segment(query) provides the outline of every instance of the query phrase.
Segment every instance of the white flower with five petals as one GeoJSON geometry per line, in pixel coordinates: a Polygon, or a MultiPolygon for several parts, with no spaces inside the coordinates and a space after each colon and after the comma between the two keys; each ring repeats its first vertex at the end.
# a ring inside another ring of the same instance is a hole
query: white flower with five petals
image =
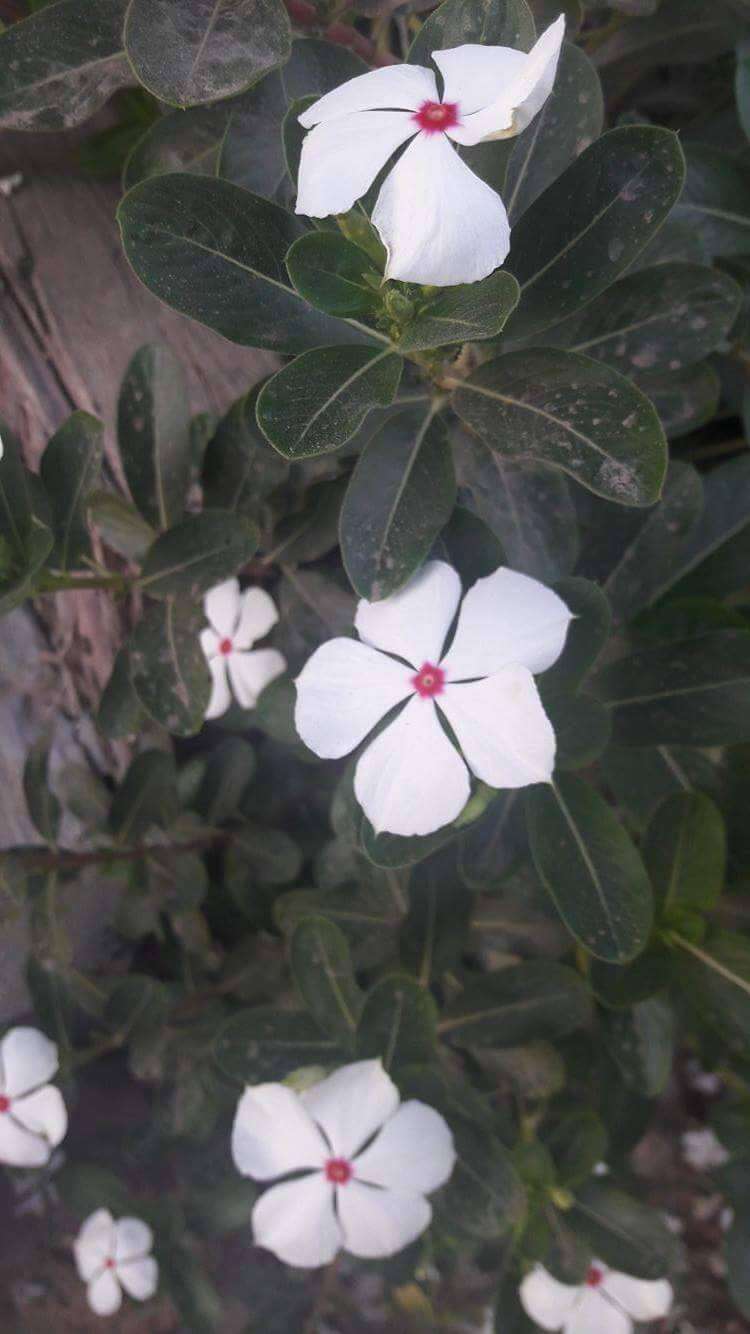
{"type": "Polygon", "coordinates": [[[124,1217],[115,1221],[107,1208],[97,1210],[85,1220],[74,1243],[74,1254],[79,1276],[87,1285],[87,1299],[92,1311],[101,1316],[112,1315],[121,1308],[123,1288],[135,1300],[144,1301],[153,1296],[158,1285],[158,1264],[150,1253],[153,1245],[153,1235],[149,1225],[134,1217],[124,1217]]]}
{"type": "Polygon", "coordinates": [[[240,592],[238,580],[233,578],[211,589],[205,596],[204,609],[209,625],[201,633],[200,642],[212,676],[212,690],[205,716],[209,721],[225,713],[231,704],[233,694],[242,709],[253,709],[262,690],[286,669],[286,660],[277,649],[267,648],[250,651],[257,641],[267,635],[278,619],[278,613],[272,599],[264,590],[254,587],[240,592]]]}
{"type": "Polygon", "coordinates": [[[363,196],[393,153],[408,140],[412,140],[384,181],[371,218],[389,254],[384,277],[440,286],[475,282],[487,276],[504,261],[510,246],[510,226],[501,197],[466,165],[453,145],[470,145],[520,134],[541,108],[552,90],[566,23],[562,15],[543,33],[529,54],[511,48],[468,44],[432,53],[444,84],[441,98],[433,70],[410,64],[388,66],[356,77],[321,97],[298,118],[309,132],[303,143],[298,179],[297,212],[312,218],[345,213],[363,196]]]}
{"type": "Polygon", "coordinates": [[[68,1124],[65,1103],[58,1088],[49,1082],[58,1070],[58,1047],[37,1029],[21,1026],[9,1030],[0,1043],[0,1162],[15,1167],[39,1167],[48,1163],[52,1150],[64,1139],[68,1124]]]}
{"type": "Polygon", "coordinates": [[[290,1265],[312,1268],[328,1264],[341,1249],[364,1259],[390,1256],[413,1242],[429,1225],[433,1211],[426,1197],[449,1179],[456,1161],[452,1135],[443,1117],[417,1100],[400,1104],[398,1090],[377,1059],[347,1065],[299,1095],[286,1085],[271,1083],[247,1088],[239,1101],[232,1134],[232,1155],[239,1172],[260,1181],[270,1181],[296,1173],[306,1173],[275,1185],[264,1193],[253,1209],[254,1241],[290,1265]]]}
{"type": "Polygon", "coordinates": [[[376,832],[423,836],[455,820],[470,797],[469,768],[475,776],[494,788],[518,788],[552,779],[556,740],[532,677],[554,664],[565,643],[571,612],[557,594],[536,580],[502,567],[474,584],[462,601],[454,637],[446,651],[447,638],[462,597],[458,574],[443,561],[431,561],[398,593],[379,602],[359,601],[354,623],[361,640],[333,639],[316,650],[297,679],[296,729],[307,746],[322,758],[338,758],[350,753],[397,704],[408,703],[371,743],[359,759],[354,779],[355,794],[376,832]],[[460,754],[441,725],[441,717],[448,723],[460,748],[460,754]]]}
{"type": "Polygon", "coordinates": [[[685,1131],[681,1137],[681,1143],[683,1156],[688,1165],[698,1171],[709,1171],[723,1166],[730,1160],[730,1155],[713,1130],[709,1126],[701,1129],[685,1131]]]}
{"type": "Polygon", "coordinates": [[[540,1265],[527,1275],[520,1286],[520,1299],[525,1311],[536,1324],[546,1331],[562,1331],[566,1334],[631,1334],[634,1322],[648,1322],[665,1316],[671,1308],[673,1297],[672,1287],[666,1279],[652,1281],[639,1279],[610,1269],[598,1261],[593,1261],[583,1284],[576,1286],[560,1283],[540,1265]]]}

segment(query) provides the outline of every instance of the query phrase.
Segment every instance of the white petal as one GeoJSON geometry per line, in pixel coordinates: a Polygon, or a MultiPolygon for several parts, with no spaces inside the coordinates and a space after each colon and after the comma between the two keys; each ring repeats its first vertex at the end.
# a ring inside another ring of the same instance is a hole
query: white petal
{"type": "Polygon", "coordinates": [[[462,118],[495,102],[502,91],[524,68],[528,58],[526,53],[508,47],[464,44],[453,48],[433,52],[432,57],[441,72],[444,84],[442,102],[459,104],[459,114],[462,118]]]}
{"type": "Polygon", "coordinates": [[[393,109],[416,110],[425,100],[437,100],[437,89],[435,77],[431,70],[415,65],[399,64],[381,68],[353,78],[320,98],[300,115],[299,122],[306,128],[330,119],[371,109],[393,109]]]}
{"type": "Polygon", "coordinates": [[[8,1113],[2,1113],[0,1117],[0,1163],[16,1167],[34,1167],[43,1166],[49,1161],[51,1146],[43,1137],[32,1133],[26,1129],[8,1113]]]}
{"type": "Polygon", "coordinates": [[[340,637],[327,642],[315,651],[296,680],[297,693],[295,723],[298,734],[309,748],[323,758],[339,758],[354,749],[390,709],[414,691],[409,670],[366,644],[340,637]]]}
{"type": "Polygon", "coordinates": [[[236,578],[231,578],[209,590],[204,599],[204,612],[211,625],[220,637],[232,637],[238,621],[240,600],[239,583],[236,578]]]}
{"type": "Polygon", "coordinates": [[[385,1125],[373,1142],[356,1160],[355,1169],[358,1180],[410,1194],[428,1194],[442,1186],[451,1176],[456,1160],[452,1134],[443,1117],[432,1108],[418,1101],[405,1102],[385,1125]]]}
{"type": "Polygon", "coordinates": [[[455,571],[443,561],[430,561],[397,593],[380,601],[370,602],[363,600],[359,602],[355,618],[355,626],[361,638],[368,644],[404,659],[418,669],[427,661],[436,664],[439,660],[461,596],[461,584],[455,571]]]}
{"type": "Polygon", "coordinates": [[[89,1284],[87,1292],[88,1304],[97,1315],[106,1316],[113,1314],[120,1309],[122,1301],[122,1294],[119,1282],[112,1269],[104,1269],[100,1275],[89,1284]]]}
{"type": "Polygon", "coordinates": [[[671,1309],[673,1298],[672,1285],[665,1279],[650,1281],[615,1272],[607,1272],[600,1289],[636,1321],[650,1321],[666,1316],[671,1309]]]}
{"type": "Polygon", "coordinates": [[[522,1306],[531,1319],[544,1330],[553,1331],[561,1330],[577,1304],[581,1293],[580,1287],[560,1283],[541,1266],[537,1267],[525,1277],[520,1285],[519,1294],[522,1306]]]}
{"type": "Polygon", "coordinates": [[[115,1225],[111,1214],[106,1208],[97,1210],[84,1221],[74,1242],[74,1255],[79,1276],[87,1283],[103,1267],[107,1259],[113,1257],[115,1241],[115,1225]]]}
{"type": "Polygon", "coordinates": [[[553,773],[556,748],[555,734],[541,702],[533,677],[526,667],[512,665],[491,676],[475,682],[449,685],[437,699],[438,705],[447,718],[455,734],[464,757],[473,773],[484,782],[495,788],[517,788],[550,781],[553,773]]]}
{"type": "Polygon", "coordinates": [[[199,637],[202,650],[208,662],[219,653],[222,638],[210,627],[205,627],[200,633],[199,637]]]}
{"type": "Polygon", "coordinates": [[[117,1266],[117,1276],[124,1289],[132,1298],[142,1301],[147,1300],[153,1296],[158,1286],[158,1264],[152,1256],[146,1256],[117,1266]]]}
{"type": "Polygon", "coordinates": [[[320,1168],[330,1155],[322,1136],[296,1094],[290,1089],[280,1084],[271,1083],[247,1088],[239,1100],[232,1131],[231,1150],[235,1165],[241,1174],[263,1181],[306,1168],[320,1168]]]}
{"type": "Polygon", "coordinates": [[[115,1248],[114,1257],[118,1262],[125,1262],[145,1256],[152,1248],[153,1242],[153,1234],[151,1228],[142,1220],[132,1217],[122,1217],[115,1225],[115,1248]]]}
{"type": "Polygon", "coordinates": [[[390,1256],[403,1249],[413,1241],[429,1226],[432,1216],[431,1205],[421,1196],[400,1195],[390,1191],[364,1185],[354,1179],[337,1191],[337,1204],[345,1251],[362,1258],[378,1258],[390,1256]]]}
{"type": "Polygon", "coordinates": [[[258,587],[251,587],[241,594],[239,606],[239,618],[233,637],[233,645],[239,649],[248,649],[257,641],[264,637],[278,621],[278,612],[274,602],[266,591],[258,587]]]}
{"type": "Polygon", "coordinates": [[[380,1060],[367,1060],[344,1066],[303,1094],[302,1099],[309,1113],[323,1129],[334,1156],[351,1158],[399,1107],[399,1096],[397,1088],[384,1069],[380,1060]]]}
{"type": "Polygon", "coordinates": [[[426,835],[453,821],[470,798],[470,782],[466,767],[440,725],[432,700],[415,695],[396,719],[371,743],[358,762],[355,774],[354,788],[356,797],[377,833],[385,831],[403,836],[426,835]]]}
{"type": "Polygon", "coordinates": [[[68,1126],[67,1110],[60,1090],[52,1085],[46,1085],[27,1096],[13,1101],[12,1108],[12,1115],[24,1128],[41,1137],[52,1147],[59,1145],[65,1136],[68,1126]]]}
{"type": "Polygon", "coordinates": [[[464,598],[453,643],[441,665],[451,680],[471,679],[490,674],[509,664],[522,664],[535,674],[543,672],[556,661],[563,649],[572,614],[561,598],[548,587],[532,577],[501,567],[490,575],[477,580],[464,598]]]}
{"type": "Polygon", "coordinates": [[[510,228],[505,208],[499,195],[469,169],[445,135],[421,132],[405,150],[383,183],[371,218],[389,254],[384,277],[439,286],[458,285],[482,280],[504,262],[510,248],[510,228]]]}
{"type": "Polygon", "coordinates": [[[227,676],[227,661],[225,656],[219,656],[211,659],[208,664],[212,680],[212,689],[204,717],[209,720],[219,717],[228,709],[232,701],[227,676]]]}
{"type": "Polygon", "coordinates": [[[347,212],[366,192],[384,165],[399,146],[419,131],[410,111],[368,111],[317,124],[306,136],[303,144],[298,175],[297,213],[316,218],[347,212]]]}
{"type": "Polygon", "coordinates": [[[502,138],[517,134],[527,127],[549,97],[554,84],[565,28],[565,18],[562,14],[542,34],[508,83],[500,89],[495,100],[488,105],[463,119],[460,130],[452,135],[457,141],[466,144],[475,144],[487,139],[502,138]]]}
{"type": "Polygon", "coordinates": [[[299,1267],[314,1268],[330,1263],[341,1246],[341,1231],[334,1212],[334,1192],[321,1173],[317,1172],[307,1177],[283,1183],[268,1189],[255,1206],[252,1217],[255,1243],[273,1252],[282,1262],[299,1267]]]}
{"type": "Polygon", "coordinates": [[[564,1334],[632,1334],[632,1323],[629,1317],[606,1299],[601,1288],[585,1287],[577,1304],[564,1325],[564,1334]]]}
{"type": "Polygon", "coordinates": [[[241,707],[247,709],[254,708],[259,695],[265,687],[285,670],[286,660],[277,649],[261,649],[247,652],[235,652],[228,656],[228,672],[233,692],[241,707]]]}
{"type": "Polygon", "coordinates": [[[13,1098],[28,1092],[48,1082],[58,1070],[58,1047],[36,1028],[21,1026],[10,1030],[0,1042],[0,1069],[2,1073],[2,1090],[8,1097],[13,1098]]]}

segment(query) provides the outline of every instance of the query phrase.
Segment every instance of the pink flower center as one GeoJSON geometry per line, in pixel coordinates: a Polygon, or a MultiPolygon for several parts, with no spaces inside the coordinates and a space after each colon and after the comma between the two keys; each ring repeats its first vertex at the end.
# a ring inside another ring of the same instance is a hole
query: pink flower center
{"type": "Polygon", "coordinates": [[[338,1158],[332,1158],[327,1161],[325,1165],[325,1175],[328,1182],[335,1185],[343,1185],[347,1184],[353,1175],[353,1169],[350,1163],[346,1159],[338,1158]]]}
{"type": "Polygon", "coordinates": [[[588,1287],[597,1288],[603,1280],[604,1274],[602,1270],[596,1266],[591,1266],[586,1276],[585,1282],[588,1287]]]}
{"type": "Polygon", "coordinates": [[[223,655],[228,655],[232,653],[233,649],[233,641],[229,638],[223,638],[219,645],[219,652],[223,655]]]}
{"type": "Polygon", "coordinates": [[[11,1100],[6,1096],[0,1094],[0,1114],[6,1113],[9,1111],[11,1104],[11,1100]]]}
{"type": "Polygon", "coordinates": [[[105,1268],[110,1270],[115,1268],[115,1262],[113,1258],[108,1258],[105,1262],[105,1268]]]}
{"type": "Polygon", "coordinates": [[[443,692],[445,680],[445,672],[438,666],[425,662],[417,674],[411,678],[417,693],[424,698],[430,698],[443,692]]]}
{"type": "Polygon", "coordinates": [[[458,103],[425,101],[413,115],[413,119],[419,125],[420,129],[429,133],[443,132],[459,124],[459,112],[458,103]]]}

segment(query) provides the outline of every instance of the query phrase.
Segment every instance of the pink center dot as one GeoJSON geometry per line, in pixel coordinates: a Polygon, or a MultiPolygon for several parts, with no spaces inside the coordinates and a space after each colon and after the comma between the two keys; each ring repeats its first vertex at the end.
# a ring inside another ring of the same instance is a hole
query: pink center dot
{"type": "Polygon", "coordinates": [[[594,1288],[598,1287],[601,1283],[604,1277],[604,1274],[602,1270],[596,1266],[591,1266],[587,1274],[585,1282],[587,1286],[594,1288]]]}
{"type": "Polygon", "coordinates": [[[9,1111],[11,1103],[9,1098],[0,1094],[0,1114],[6,1113],[9,1111]]]}
{"type": "Polygon", "coordinates": [[[413,118],[423,131],[430,133],[443,132],[459,124],[459,112],[457,103],[426,101],[414,113],[413,118]]]}
{"type": "Polygon", "coordinates": [[[326,1178],[331,1184],[340,1185],[344,1185],[348,1183],[354,1173],[351,1165],[346,1159],[336,1158],[332,1158],[327,1161],[325,1167],[325,1174],[326,1178]]]}
{"type": "Polygon", "coordinates": [[[445,672],[438,666],[425,662],[417,674],[411,678],[413,684],[418,694],[424,698],[430,698],[443,692],[445,681],[445,672]]]}
{"type": "Polygon", "coordinates": [[[228,638],[221,639],[219,646],[219,652],[223,655],[228,655],[232,652],[233,648],[232,640],[228,638]]]}
{"type": "Polygon", "coordinates": [[[115,1262],[113,1258],[108,1258],[105,1262],[105,1268],[111,1270],[115,1268],[115,1262]]]}

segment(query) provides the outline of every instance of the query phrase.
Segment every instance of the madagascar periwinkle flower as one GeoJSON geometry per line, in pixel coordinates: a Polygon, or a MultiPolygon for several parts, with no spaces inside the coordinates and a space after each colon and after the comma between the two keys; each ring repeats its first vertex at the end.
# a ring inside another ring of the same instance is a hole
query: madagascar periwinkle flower
{"type": "Polygon", "coordinates": [[[0,1162],[15,1167],[42,1167],[49,1161],[52,1151],[64,1139],[68,1123],[65,1103],[58,1088],[49,1083],[58,1070],[58,1046],[35,1028],[22,1026],[10,1029],[0,1043],[0,1162]]]}
{"type": "Polygon", "coordinates": [[[554,83],[566,23],[562,14],[542,35],[528,54],[511,48],[469,44],[431,53],[443,81],[441,97],[433,69],[411,64],[389,66],[357,76],[320,98],[298,118],[309,133],[304,140],[299,170],[296,211],[311,218],[346,213],[367,190],[396,150],[412,140],[382,184],[371,218],[387,250],[386,278],[443,286],[474,282],[487,276],[504,261],[510,246],[510,225],[501,197],[468,167],[455,148],[518,135],[546,102],[554,83]]]}
{"type": "Polygon", "coordinates": [[[116,1221],[107,1209],[99,1208],[85,1220],[74,1243],[74,1255],[79,1276],[87,1285],[87,1301],[92,1310],[100,1316],[112,1315],[121,1308],[123,1290],[137,1301],[145,1301],[154,1295],[158,1282],[158,1265],[151,1253],[153,1242],[151,1227],[136,1217],[123,1217],[116,1221]]]}
{"type": "Polygon", "coordinates": [[[432,1209],[426,1197],[448,1181],[455,1163],[454,1141],[445,1120],[433,1109],[414,1099],[400,1104],[398,1090],[377,1059],[348,1064],[315,1085],[299,1093],[284,1084],[271,1083],[245,1088],[236,1112],[231,1143],[233,1159],[240,1173],[260,1181],[279,1181],[263,1194],[253,1209],[254,1241],[290,1265],[312,1268],[328,1264],[341,1249],[361,1258],[379,1258],[394,1254],[414,1241],[431,1223],[432,1209]]]}
{"type": "Polygon", "coordinates": [[[681,1136],[681,1142],[683,1158],[691,1167],[698,1171],[709,1171],[723,1166],[729,1161],[730,1155],[713,1130],[709,1126],[699,1129],[685,1131],[681,1136]]]}
{"type": "Polygon", "coordinates": [[[648,1322],[665,1316],[671,1308],[673,1297],[672,1287],[666,1279],[644,1280],[620,1273],[595,1260],[590,1266],[584,1282],[578,1286],[560,1283],[540,1265],[523,1279],[520,1289],[520,1299],[525,1311],[536,1324],[546,1331],[561,1331],[565,1334],[631,1334],[634,1322],[648,1322]]]}
{"type": "Polygon", "coordinates": [[[407,701],[364,751],[355,767],[354,794],[376,831],[404,835],[426,835],[455,820],[470,797],[470,772],[493,788],[518,788],[551,780],[556,739],[533,678],[553,664],[562,652],[572,614],[560,597],[537,580],[502,567],[475,582],[462,601],[458,573],[443,561],[431,561],[399,592],[379,602],[359,601],[354,623],[361,639],[337,638],[318,647],[297,679],[296,729],[307,746],[322,758],[340,758],[355,749],[390,711],[407,701]],[[454,636],[448,636],[461,603],[454,636]],[[456,745],[443,724],[449,724],[456,745]]]}
{"type": "Polygon", "coordinates": [[[282,654],[274,648],[252,649],[253,645],[267,634],[278,620],[278,613],[270,596],[262,589],[254,587],[241,592],[237,578],[232,578],[213,588],[205,596],[204,609],[209,625],[201,633],[201,644],[212,677],[212,689],[205,716],[209,720],[218,717],[227,711],[232,701],[232,693],[242,709],[254,708],[261,691],[285,669],[286,663],[282,654]]]}

